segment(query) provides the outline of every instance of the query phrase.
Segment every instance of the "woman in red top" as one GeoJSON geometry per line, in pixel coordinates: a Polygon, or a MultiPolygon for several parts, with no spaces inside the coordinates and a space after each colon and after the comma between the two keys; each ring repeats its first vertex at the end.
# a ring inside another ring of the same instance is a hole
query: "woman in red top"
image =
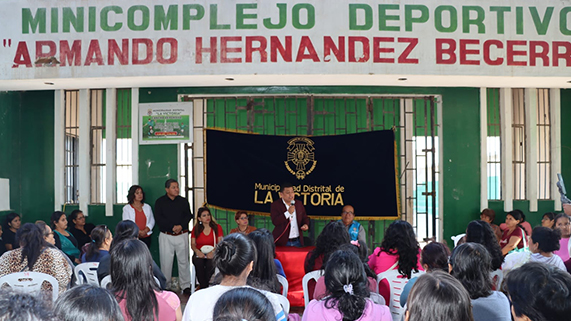
{"type": "Polygon", "coordinates": [[[196,273],[201,289],[208,287],[210,278],[214,272],[214,268],[212,260],[214,255],[214,249],[218,243],[222,242],[223,234],[221,226],[217,224],[211,215],[210,210],[206,207],[198,208],[197,219],[191,233],[191,247],[195,255],[193,255],[192,260],[196,270],[196,273]]]}
{"type": "Polygon", "coordinates": [[[137,185],[130,186],[127,197],[129,203],[123,207],[123,211],[122,220],[132,220],[139,228],[139,233],[138,238],[146,244],[149,249],[151,245],[151,238],[152,230],[155,224],[155,220],[150,205],[144,203],[145,195],[141,186],[137,185]]]}
{"type": "Polygon", "coordinates": [[[517,248],[520,249],[524,247],[524,238],[526,237],[520,224],[522,220],[522,216],[520,211],[515,210],[507,213],[505,222],[506,228],[503,233],[502,237],[500,241],[500,245],[502,249],[502,254],[505,256],[511,251],[517,248]]]}

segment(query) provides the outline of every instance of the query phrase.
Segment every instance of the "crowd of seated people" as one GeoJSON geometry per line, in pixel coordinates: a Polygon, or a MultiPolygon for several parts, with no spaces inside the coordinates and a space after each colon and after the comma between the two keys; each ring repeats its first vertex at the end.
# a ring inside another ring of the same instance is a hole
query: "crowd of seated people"
{"type": "MultiPolygon", "coordinates": [[[[266,229],[255,229],[247,223],[248,214],[241,212],[236,214],[237,229],[225,237],[208,208],[199,210],[197,223],[192,234],[194,261],[203,260],[204,274],[199,280],[200,289],[191,295],[184,311],[178,296],[166,289],[166,279],[152,258],[145,237],[150,232],[145,228],[142,234],[134,220],[126,220],[118,223],[113,234],[105,224],[90,228],[81,212],[76,212],[72,218],[57,210],[51,217],[51,227],[43,221],[22,224],[19,215],[13,214],[5,218],[3,233],[15,233],[3,238],[5,253],[0,258],[0,276],[23,271],[41,272],[55,277],[59,286],[59,297],[53,305],[45,296],[31,296],[8,291],[0,292],[0,320],[174,320],[383,320],[396,320],[389,302],[391,289],[388,283],[377,284],[377,275],[392,270],[397,271],[404,287],[399,301],[405,310],[402,320],[464,320],[468,321],[491,320],[503,321],[516,320],[567,320],[571,312],[571,276],[566,269],[569,258],[570,217],[565,214],[545,213],[540,227],[527,228],[524,215],[519,209],[506,213],[506,223],[498,226],[492,223],[496,213],[488,209],[482,212],[479,219],[466,225],[464,241],[451,251],[445,243],[432,242],[420,247],[411,224],[398,220],[390,224],[379,247],[368,253],[367,246],[359,241],[352,241],[346,227],[339,221],[328,223],[316,240],[316,247],[309,251],[303,265],[304,272],[319,270],[323,273],[312,292],[313,298],[301,314],[288,313],[280,303],[280,285],[276,275],[286,276],[280,262],[276,260],[276,250],[272,233],[266,229]],[[73,266],[80,262],[99,262],[98,275],[100,281],[109,274],[112,281],[108,289],[90,285],[73,286],[73,266]],[[502,286],[495,287],[491,273],[500,269],[505,277],[502,286]],[[82,246],[80,240],[84,235],[89,235],[89,241],[82,246]],[[220,273],[211,277],[215,269],[220,273]],[[213,247],[203,251],[202,246],[213,247]]],[[[50,293],[47,286],[42,292],[50,293]]]]}

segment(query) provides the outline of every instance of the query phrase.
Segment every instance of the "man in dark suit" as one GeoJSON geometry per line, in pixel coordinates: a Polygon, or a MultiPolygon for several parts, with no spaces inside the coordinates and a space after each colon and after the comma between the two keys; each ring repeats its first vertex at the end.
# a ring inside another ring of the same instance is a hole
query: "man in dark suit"
{"type": "Polygon", "coordinates": [[[294,200],[295,195],[292,184],[288,183],[285,183],[280,186],[279,194],[280,198],[271,204],[271,216],[272,222],[275,226],[273,232],[274,239],[277,246],[303,246],[303,232],[308,230],[309,219],[302,203],[294,200]]]}

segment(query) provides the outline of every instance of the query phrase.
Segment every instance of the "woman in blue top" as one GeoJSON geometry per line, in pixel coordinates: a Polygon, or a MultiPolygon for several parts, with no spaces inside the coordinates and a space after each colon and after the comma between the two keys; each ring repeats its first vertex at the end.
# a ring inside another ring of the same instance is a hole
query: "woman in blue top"
{"type": "Polygon", "coordinates": [[[65,213],[59,211],[55,211],[51,217],[51,223],[56,243],[56,247],[60,249],[69,257],[71,261],[77,264],[81,264],[80,255],[80,251],[78,247],[78,243],[74,236],[66,230],[68,224],[67,219],[65,213]]]}
{"type": "Polygon", "coordinates": [[[82,255],[81,259],[82,263],[91,262],[100,262],[101,259],[109,254],[110,247],[113,237],[111,231],[104,225],[98,225],[92,230],[91,235],[92,242],[87,248],[86,253],[82,255]]]}

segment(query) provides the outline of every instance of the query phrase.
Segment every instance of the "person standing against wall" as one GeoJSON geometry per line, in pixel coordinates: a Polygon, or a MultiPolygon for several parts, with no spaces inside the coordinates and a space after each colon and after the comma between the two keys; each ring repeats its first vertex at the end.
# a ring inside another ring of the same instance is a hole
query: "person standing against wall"
{"type": "Polygon", "coordinates": [[[190,277],[189,254],[189,234],[188,228],[192,215],[189,204],[187,199],[179,195],[179,186],[177,181],[173,179],[168,179],[165,183],[166,194],[157,199],[155,205],[155,218],[160,231],[159,240],[159,248],[161,269],[167,280],[167,282],[171,282],[173,260],[175,253],[177,257],[179,278],[180,285],[185,294],[190,294],[190,277]]]}

